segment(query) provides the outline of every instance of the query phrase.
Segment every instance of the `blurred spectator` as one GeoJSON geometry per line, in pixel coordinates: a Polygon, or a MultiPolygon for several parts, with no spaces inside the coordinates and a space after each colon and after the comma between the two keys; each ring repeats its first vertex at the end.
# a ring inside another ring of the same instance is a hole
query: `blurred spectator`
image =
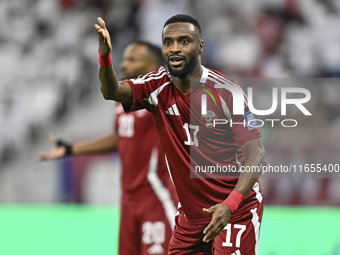
{"type": "Polygon", "coordinates": [[[29,131],[29,120],[26,112],[25,107],[15,96],[14,91],[8,90],[3,92],[0,98],[0,135],[1,139],[0,148],[0,165],[10,163],[16,156],[18,151],[22,149],[21,146],[27,142],[29,131]]]}
{"type": "MultiPolygon", "coordinates": [[[[15,161],[8,160],[14,155],[20,158],[45,136],[50,127],[62,123],[70,133],[76,133],[69,118],[74,112],[101,111],[93,96],[98,89],[97,68],[97,36],[93,27],[98,15],[105,18],[113,40],[113,65],[118,66],[120,53],[127,44],[138,39],[146,39],[159,45],[161,41],[159,34],[166,18],[176,13],[187,13],[196,17],[203,27],[204,53],[202,57],[203,64],[219,70],[231,78],[265,78],[271,86],[281,79],[282,86],[293,86],[288,78],[340,77],[340,0],[262,0],[258,1],[236,0],[118,0],[114,1],[102,0],[0,0],[0,21],[3,25],[0,31],[0,148],[1,160],[13,168],[15,161]],[[12,89],[13,93],[6,92],[9,83],[12,89]]],[[[324,162],[336,159],[339,152],[340,130],[339,82],[329,83],[325,80],[313,84],[305,79],[305,84],[295,86],[304,86],[312,92],[312,99],[308,107],[314,117],[299,120],[298,129],[289,131],[279,127],[272,129],[264,127],[263,134],[269,162],[277,163],[319,161],[324,162]]],[[[340,204],[337,179],[308,180],[302,178],[278,180],[267,185],[266,201],[273,203],[321,203],[340,204]],[[315,190],[323,190],[323,194],[314,192],[315,190]]],[[[266,107],[269,88],[253,81],[254,94],[258,101],[257,107],[266,107]]],[[[23,160],[17,167],[27,172],[27,160],[23,160]]],[[[294,119],[299,116],[299,112],[290,111],[289,116],[294,119]]],[[[28,196],[24,191],[20,196],[23,201],[28,196]]],[[[274,112],[273,117],[280,118],[279,114],[274,112]]],[[[93,118],[100,119],[99,114],[93,118]]],[[[92,120],[95,124],[101,121],[92,120]]]]}

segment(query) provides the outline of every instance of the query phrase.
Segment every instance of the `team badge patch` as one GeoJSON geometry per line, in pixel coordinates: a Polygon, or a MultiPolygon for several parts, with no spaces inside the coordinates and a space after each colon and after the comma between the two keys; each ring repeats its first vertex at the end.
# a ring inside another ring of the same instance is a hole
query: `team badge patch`
{"type": "Polygon", "coordinates": [[[253,113],[249,111],[245,113],[244,112],[244,117],[245,123],[249,131],[250,130],[257,128],[258,126],[257,122],[253,113]]]}
{"type": "Polygon", "coordinates": [[[202,115],[201,120],[204,125],[208,128],[212,128],[213,126],[213,120],[217,118],[215,113],[211,111],[207,111],[206,114],[207,115],[202,115]]]}

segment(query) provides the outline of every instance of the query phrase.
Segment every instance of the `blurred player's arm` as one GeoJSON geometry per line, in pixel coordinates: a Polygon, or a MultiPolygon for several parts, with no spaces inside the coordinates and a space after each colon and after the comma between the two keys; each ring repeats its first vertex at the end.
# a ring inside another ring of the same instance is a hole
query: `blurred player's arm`
{"type": "MultiPolygon", "coordinates": [[[[118,81],[117,76],[114,69],[112,64],[108,65],[110,66],[105,66],[99,65],[99,69],[98,73],[101,85],[101,91],[104,98],[108,100],[112,100],[126,104],[131,104],[132,100],[132,91],[129,85],[126,81],[118,81]]],[[[94,25],[98,33],[99,45],[99,49],[104,58],[106,58],[111,54],[112,48],[110,36],[103,19],[99,17],[98,20],[99,25],[97,24],[94,25]]]]}
{"type": "MultiPolygon", "coordinates": [[[[246,168],[248,165],[252,170],[251,166],[257,166],[260,171],[256,172],[246,171],[242,172],[234,189],[233,192],[236,197],[237,202],[231,202],[231,204],[235,206],[234,210],[236,210],[238,205],[243,200],[242,196],[246,197],[249,192],[252,188],[260,176],[262,172],[262,167],[267,165],[265,153],[261,138],[257,138],[244,143],[240,147],[247,159],[247,162],[244,167],[246,168]]],[[[209,242],[221,232],[229,220],[229,219],[233,211],[225,204],[230,204],[230,200],[228,201],[211,206],[209,209],[204,208],[203,211],[206,213],[213,215],[212,219],[208,226],[205,228],[203,232],[205,235],[203,239],[204,242],[209,242]]]]}
{"type": "Polygon", "coordinates": [[[50,137],[50,141],[55,144],[55,147],[47,153],[38,153],[38,160],[45,160],[58,159],[67,156],[77,155],[96,154],[108,153],[117,150],[118,144],[118,137],[116,133],[114,133],[107,136],[88,143],[74,144],[69,143],[63,140],[53,136],[50,137]]]}

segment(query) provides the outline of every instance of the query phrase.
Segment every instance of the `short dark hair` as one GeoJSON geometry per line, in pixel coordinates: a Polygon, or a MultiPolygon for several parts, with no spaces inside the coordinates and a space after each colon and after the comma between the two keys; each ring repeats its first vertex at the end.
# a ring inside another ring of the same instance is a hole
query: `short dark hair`
{"type": "Polygon", "coordinates": [[[163,27],[163,28],[169,24],[174,23],[181,22],[185,23],[189,23],[193,24],[197,31],[198,31],[200,37],[201,35],[201,28],[199,23],[196,19],[189,15],[185,14],[178,14],[169,18],[165,23],[163,27]]]}
{"type": "Polygon", "coordinates": [[[149,42],[141,40],[140,40],[133,42],[133,44],[146,46],[149,52],[155,57],[158,62],[158,65],[161,66],[161,65],[164,66],[165,64],[165,63],[161,48],[149,42]]]}

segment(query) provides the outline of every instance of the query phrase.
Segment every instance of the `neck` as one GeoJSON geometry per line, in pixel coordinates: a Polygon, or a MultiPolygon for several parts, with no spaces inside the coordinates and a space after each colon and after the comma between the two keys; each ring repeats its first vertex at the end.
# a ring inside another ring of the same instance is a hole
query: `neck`
{"type": "Polygon", "coordinates": [[[203,71],[203,70],[200,63],[194,68],[193,72],[188,75],[184,77],[178,77],[172,76],[173,83],[183,94],[187,94],[197,86],[197,83],[195,83],[191,84],[190,81],[191,78],[201,78],[203,71]]]}

